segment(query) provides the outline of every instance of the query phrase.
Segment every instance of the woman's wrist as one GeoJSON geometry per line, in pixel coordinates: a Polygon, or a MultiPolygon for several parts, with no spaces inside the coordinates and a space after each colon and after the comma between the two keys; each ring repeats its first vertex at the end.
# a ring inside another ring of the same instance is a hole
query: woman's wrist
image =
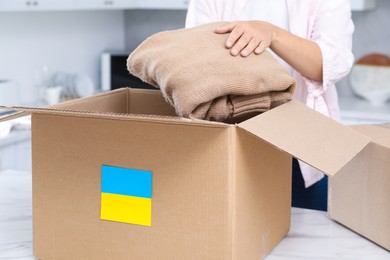
{"type": "Polygon", "coordinates": [[[270,49],[274,51],[273,48],[276,43],[277,45],[279,41],[280,43],[280,36],[282,29],[272,24],[269,24],[270,28],[271,34],[270,49]]]}

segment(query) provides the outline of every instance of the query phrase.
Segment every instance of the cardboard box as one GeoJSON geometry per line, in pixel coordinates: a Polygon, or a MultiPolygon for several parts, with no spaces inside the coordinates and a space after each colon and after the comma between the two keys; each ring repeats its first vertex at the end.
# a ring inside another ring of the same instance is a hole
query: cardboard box
{"type": "Polygon", "coordinates": [[[390,251],[390,125],[359,125],[351,127],[355,130],[371,138],[371,142],[335,176],[329,180],[329,213],[330,217],[390,251]]]}
{"type": "Polygon", "coordinates": [[[174,117],[174,111],[166,102],[159,91],[125,88],[45,108],[2,107],[6,109],[25,111],[13,117],[32,113],[33,191],[33,250],[36,257],[43,260],[54,259],[198,259],[219,259],[240,260],[262,259],[287,234],[290,224],[291,182],[291,155],[303,160],[332,176],[369,143],[369,138],[351,129],[340,125],[295,100],[238,124],[227,124],[174,117]],[[129,207],[117,207],[118,201],[137,204],[141,211],[126,213],[129,207]],[[115,180],[113,185],[106,179],[123,174],[135,182],[115,180]],[[146,188],[127,197],[127,189],[131,186],[146,188]],[[114,195],[105,197],[111,190],[114,195]],[[130,197],[136,201],[126,201],[130,197]]]}

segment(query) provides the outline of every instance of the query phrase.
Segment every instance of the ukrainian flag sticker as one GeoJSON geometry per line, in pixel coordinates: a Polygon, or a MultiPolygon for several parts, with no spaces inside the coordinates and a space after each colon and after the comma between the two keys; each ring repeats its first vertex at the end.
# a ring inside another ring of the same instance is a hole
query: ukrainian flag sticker
{"type": "Polygon", "coordinates": [[[127,168],[123,168],[103,165],[102,170],[101,199],[101,210],[100,217],[102,220],[106,220],[147,226],[151,226],[152,193],[152,172],[127,168]]]}

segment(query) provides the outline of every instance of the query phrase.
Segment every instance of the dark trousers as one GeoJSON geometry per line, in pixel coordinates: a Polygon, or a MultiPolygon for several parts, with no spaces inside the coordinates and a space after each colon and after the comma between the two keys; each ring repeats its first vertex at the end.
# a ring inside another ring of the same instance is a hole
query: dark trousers
{"type": "Polygon", "coordinates": [[[304,185],[304,182],[299,165],[297,160],[293,158],[292,188],[292,206],[294,207],[312,209],[316,210],[327,211],[328,179],[326,175],[323,179],[306,189],[304,185]]]}

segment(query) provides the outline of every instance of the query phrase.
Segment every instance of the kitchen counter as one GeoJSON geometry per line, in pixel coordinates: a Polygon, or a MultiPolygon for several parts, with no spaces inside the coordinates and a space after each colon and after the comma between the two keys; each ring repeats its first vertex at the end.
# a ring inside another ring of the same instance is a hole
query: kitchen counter
{"type": "Polygon", "coordinates": [[[343,123],[348,124],[368,124],[383,123],[390,122],[390,102],[387,102],[386,104],[378,106],[371,105],[370,103],[363,99],[359,98],[355,96],[346,97],[340,96],[339,101],[341,113],[341,118],[343,123]]]}
{"type": "MultiPolygon", "coordinates": [[[[357,234],[329,219],[325,212],[304,209],[292,208],[291,228],[286,238],[282,240],[265,260],[275,260],[292,259],[301,260],[330,259],[339,260],[345,259],[364,260],[370,259],[381,260],[390,260],[390,252],[363,238],[357,234]]],[[[34,259],[32,255],[32,226],[31,173],[12,171],[4,171],[0,173],[0,260],[30,260],[34,259]]]]}

